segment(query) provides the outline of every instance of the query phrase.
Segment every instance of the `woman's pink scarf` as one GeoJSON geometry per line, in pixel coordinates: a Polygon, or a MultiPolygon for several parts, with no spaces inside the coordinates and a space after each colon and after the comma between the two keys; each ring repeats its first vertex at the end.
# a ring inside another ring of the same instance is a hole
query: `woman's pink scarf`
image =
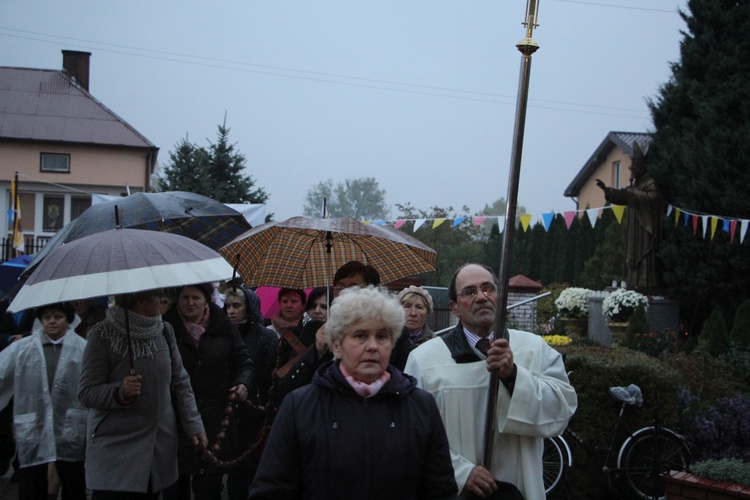
{"type": "Polygon", "coordinates": [[[187,332],[195,345],[198,346],[201,337],[205,332],[209,322],[210,315],[208,306],[207,306],[199,323],[193,323],[187,320],[179,309],[177,310],[180,317],[187,332]]]}
{"type": "Polygon", "coordinates": [[[380,377],[370,384],[364,383],[356,380],[348,373],[343,364],[339,363],[340,370],[350,385],[355,391],[358,394],[364,398],[368,398],[377,394],[381,389],[390,379],[390,374],[386,371],[383,372],[380,377]]]}

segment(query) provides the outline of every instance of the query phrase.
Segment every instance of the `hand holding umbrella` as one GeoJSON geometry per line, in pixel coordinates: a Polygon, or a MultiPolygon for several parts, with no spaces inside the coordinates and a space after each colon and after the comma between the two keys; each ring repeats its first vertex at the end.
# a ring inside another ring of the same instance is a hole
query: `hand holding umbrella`
{"type": "Polygon", "coordinates": [[[124,397],[124,402],[130,404],[140,395],[141,391],[142,376],[137,374],[134,375],[129,375],[123,378],[123,386],[122,386],[124,397]]]}

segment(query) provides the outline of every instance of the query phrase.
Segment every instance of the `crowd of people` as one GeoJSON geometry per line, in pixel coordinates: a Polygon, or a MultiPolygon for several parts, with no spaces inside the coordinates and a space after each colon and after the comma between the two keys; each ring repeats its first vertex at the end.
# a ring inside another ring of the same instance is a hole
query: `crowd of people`
{"type": "Polygon", "coordinates": [[[28,332],[17,326],[0,339],[0,408],[10,408],[16,456],[20,499],[119,499],[216,500],[305,498],[326,499],[453,499],[461,497],[545,499],[542,472],[542,438],[560,434],[578,406],[559,354],[535,334],[511,329],[499,335],[494,329],[499,284],[493,270],[473,263],[460,267],[449,285],[450,307],[459,324],[437,338],[429,326],[435,303],[426,288],[411,285],[395,293],[383,288],[376,268],[354,260],[338,268],[331,285],[305,290],[282,288],[277,293],[278,311],[264,318],[260,295],[237,280],[224,284],[195,283],[172,290],[152,290],[112,297],[38,307],[28,332]],[[494,435],[495,458],[489,471],[482,462],[489,375],[495,371],[500,379],[494,435]]]}

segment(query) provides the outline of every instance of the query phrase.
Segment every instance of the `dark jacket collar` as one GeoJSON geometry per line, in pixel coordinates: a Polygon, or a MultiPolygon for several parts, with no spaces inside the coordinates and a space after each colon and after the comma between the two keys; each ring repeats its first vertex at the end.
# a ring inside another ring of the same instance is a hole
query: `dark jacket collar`
{"type": "MultiPolygon", "coordinates": [[[[457,363],[467,363],[481,360],[471,347],[467,341],[463,326],[460,321],[454,329],[440,336],[450,351],[453,358],[457,363]]],[[[506,338],[510,339],[510,334],[506,327],[506,338]]]]}
{"type": "Polygon", "coordinates": [[[458,363],[466,363],[480,361],[480,359],[473,350],[469,344],[464,333],[462,322],[459,322],[454,329],[440,336],[448,348],[454,360],[458,363]]]}

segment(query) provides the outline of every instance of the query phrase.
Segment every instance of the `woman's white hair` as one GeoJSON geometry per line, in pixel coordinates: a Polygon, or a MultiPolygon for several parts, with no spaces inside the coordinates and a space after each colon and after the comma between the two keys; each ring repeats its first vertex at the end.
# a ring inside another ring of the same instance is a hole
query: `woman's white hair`
{"type": "Polygon", "coordinates": [[[341,342],[347,334],[352,333],[351,329],[354,324],[362,320],[371,320],[380,319],[384,321],[391,334],[392,345],[395,343],[403,328],[405,321],[405,312],[398,299],[385,288],[370,286],[364,288],[356,287],[344,289],[333,302],[329,312],[328,320],[325,326],[326,340],[329,346],[333,346],[334,341],[341,342]]]}

